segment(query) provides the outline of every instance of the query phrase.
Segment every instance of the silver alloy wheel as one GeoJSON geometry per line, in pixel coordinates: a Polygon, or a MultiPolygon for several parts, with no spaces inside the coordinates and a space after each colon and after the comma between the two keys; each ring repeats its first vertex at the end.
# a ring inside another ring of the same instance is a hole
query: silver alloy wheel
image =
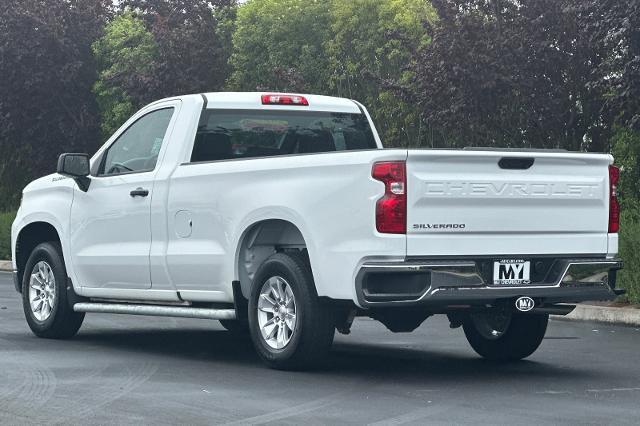
{"type": "Polygon", "coordinates": [[[507,331],[510,325],[513,313],[501,310],[495,310],[497,311],[477,312],[470,315],[476,329],[483,338],[490,340],[496,340],[502,337],[507,331]]]}
{"type": "Polygon", "coordinates": [[[266,281],[261,288],[257,308],[258,323],[262,337],[269,347],[276,349],[282,349],[289,343],[295,332],[296,326],[296,306],[295,297],[289,283],[283,278],[279,276],[273,276],[266,281]]]}
{"type": "Polygon", "coordinates": [[[44,261],[39,261],[32,269],[29,285],[29,298],[31,310],[35,318],[39,321],[46,321],[50,316],[55,306],[56,298],[55,277],[52,269],[48,263],[44,261]]]}

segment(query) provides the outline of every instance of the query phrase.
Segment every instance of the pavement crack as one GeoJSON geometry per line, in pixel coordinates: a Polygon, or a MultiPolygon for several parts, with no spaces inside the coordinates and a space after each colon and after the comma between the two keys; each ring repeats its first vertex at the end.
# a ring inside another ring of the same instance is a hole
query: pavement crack
{"type": "Polygon", "coordinates": [[[408,423],[415,422],[427,416],[432,413],[432,410],[425,408],[422,408],[397,416],[389,418],[376,422],[368,424],[371,426],[391,426],[400,425],[408,423]]]}

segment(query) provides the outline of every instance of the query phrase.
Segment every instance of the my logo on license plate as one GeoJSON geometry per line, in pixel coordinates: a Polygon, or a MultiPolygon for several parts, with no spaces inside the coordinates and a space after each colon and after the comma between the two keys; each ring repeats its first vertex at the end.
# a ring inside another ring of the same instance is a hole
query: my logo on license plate
{"type": "Polygon", "coordinates": [[[493,284],[497,285],[515,285],[530,284],[530,262],[522,260],[502,260],[494,262],[493,284]]]}

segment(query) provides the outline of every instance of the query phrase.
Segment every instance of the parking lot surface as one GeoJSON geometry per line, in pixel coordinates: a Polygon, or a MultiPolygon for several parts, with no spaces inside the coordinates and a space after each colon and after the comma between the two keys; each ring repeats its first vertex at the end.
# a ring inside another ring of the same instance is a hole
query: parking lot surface
{"type": "Polygon", "coordinates": [[[13,290],[10,274],[0,272],[0,423],[5,424],[320,424],[372,424],[379,425],[426,424],[638,424],[640,420],[640,329],[580,322],[552,321],[541,348],[526,361],[509,365],[492,364],[479,358],[469,347],[461,329],[450,330],[445,316],[431,317],[412,334],[393,334],[376,321],[357,319],[350,336],[337,335],[326,368],[312,372],[283,372],[266,369],[256,356],[248,337],[234,336],[214,321],[88,314],[78,337],[67,341],[43,340],[32,335],[23,317],[20,296],[13,290]]]}

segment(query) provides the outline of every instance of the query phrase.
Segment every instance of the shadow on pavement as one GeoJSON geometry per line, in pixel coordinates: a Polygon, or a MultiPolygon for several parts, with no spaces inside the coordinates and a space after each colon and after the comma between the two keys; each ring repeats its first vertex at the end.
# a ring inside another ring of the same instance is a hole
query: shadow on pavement
{"type": "Polygon", "coordinates": [[[576,368],[559,368],[551,364],[527,360],[504,364],[487,361],[471,352],[466,356],[444,351],[426,350],[396,347],[379,346],[360,343],[356,345],[335,345],[329,370],[342,376],[350,375],[373,374],[381,380],[401,380],[405,383],[431,381],[454,382],[458,383],[482,381],[497,383],[523,379],[534,374],[537,379],[567,380],[578,377],[584,379],[589,377],[592,373],[576,368]]]}
{"type": "MultiPolygon", "coordinates": [[[[473,382],[485,380],[496,383],[523,379],[534,374],[537,379],[568,380],[575,378],[588,379],[593,374],[579,368],[559,368],[551,364],[527,360],[509,364],[492,363],[477,357],[471,352],[466,356],[445,351],[356,343],[342,342],[335,343],[324,366],[306,374],[355,378],[362,377],[383,381],[425,382],[473,382]]],[[[211,362],[214,369],[224,362],[235,367],[261,367],[262,365],[255,352],[249,337],[218,330],[185,329],[167,330],[129,330],[108,330],[81,332],[73,341],[59,342],[65,345],[74,345],[79,350],[88,344],[113,352],[113,356],[139,355],[159,361],[166,357],[174,360],[211,362]]]]}

